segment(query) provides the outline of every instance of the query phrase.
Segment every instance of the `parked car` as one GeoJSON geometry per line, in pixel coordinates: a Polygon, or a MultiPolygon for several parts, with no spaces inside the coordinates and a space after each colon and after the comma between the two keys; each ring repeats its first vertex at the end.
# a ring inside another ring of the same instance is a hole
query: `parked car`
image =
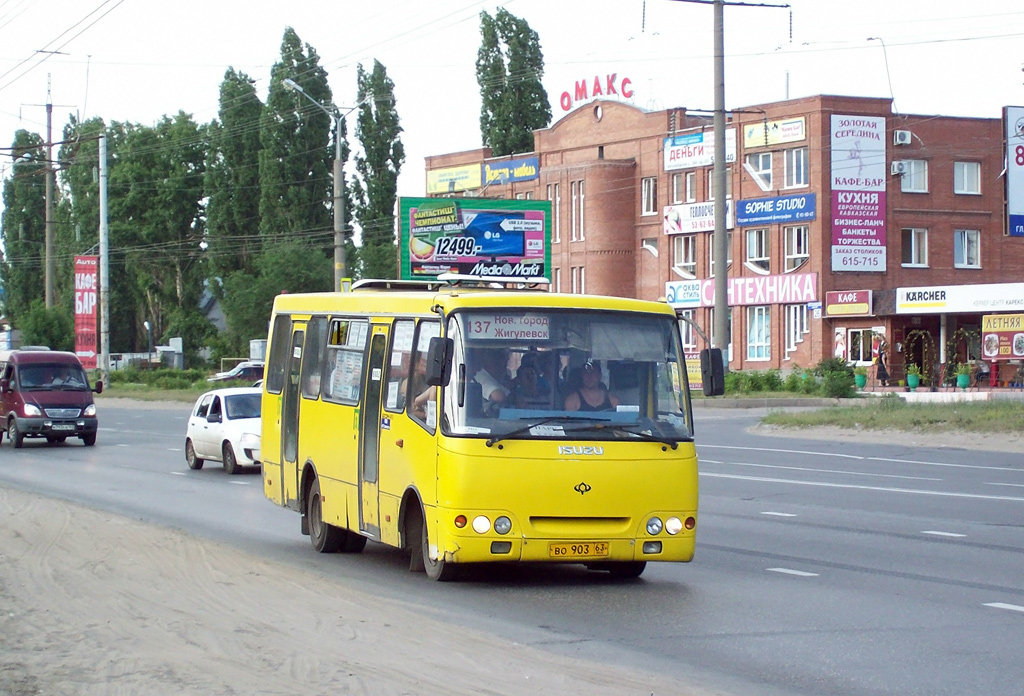
{"type": "Polygon", "coordinates": [[[228,474],[241,473],[242,466],[260,466],[260,436],[261,390],[249,387],[215,389],[202,394],[197,400],[192,410],[187,427],[185,446],[185,455],[189,468],[195,470],[202,469],[205,461],[220,461],[228,474]]]}
{"type": "Polygon", "coordinates": [[[5,431],[13,448],[22,448],[24,438],[44,438],[51,444],[64,442],[68,437],[77,437],[87,446],[93,446],[96,440],[98,423],[92,393],[102,393],[103,383],[98,380],[92,388],[80,361],[74,353],[50,350],[40,345],[14,350],[0,352],[0,409],[4,419],[0,437],[5,431]]]}
{"type": "Polygon", "coordinates": [[[208,382],[235,381],[233,380],[251,382],[258,379],[262,379],[264,371],[264,362],[260,361],[247,361],[238,364],[232,370],[224,372],[220,372],[207,379],[208,382]]]}

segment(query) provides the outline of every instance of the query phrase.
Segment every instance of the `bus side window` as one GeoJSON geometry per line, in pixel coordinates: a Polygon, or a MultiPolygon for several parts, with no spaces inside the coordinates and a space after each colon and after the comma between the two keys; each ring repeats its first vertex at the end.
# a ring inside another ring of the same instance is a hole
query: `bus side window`
{"type": "Polygon", "coordinates": [[[390,356],[388,360],[385,387],[384,409],[388,411],[400,412],[405,408],[411,367],[411,359],[413,343],[414,324],[413,320],[399,320],[395,322],[392,334],[392,343],[390,356]]]}
{"type": "Polygon", "coordinates": [[[436,428],[437,416],[437,387],[431,387],[426,384],[426,358],[431,338],[440,336],[440,323],[436,321],[421,320],[419,326],[416,338],[415,349],[412,356],[412,372],[407,386],[408,416],[431,432],[436,428]]]}
{"type": "Polygon", "coordinates": [[[302,397],[309,399],[316,399],[320,396],[324,353],[327,341],[327,317],[314,317],[308,322],[303,352],[301,369],[302,397]]]}

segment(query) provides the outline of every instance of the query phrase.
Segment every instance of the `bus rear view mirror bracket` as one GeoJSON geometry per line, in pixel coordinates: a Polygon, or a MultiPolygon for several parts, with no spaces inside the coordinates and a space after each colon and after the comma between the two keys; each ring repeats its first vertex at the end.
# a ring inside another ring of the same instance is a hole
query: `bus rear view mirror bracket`
{"type": "Polygon", "coordinates": [[[432,337],[429,342],[427,354],[426,377],[426,383],[430,386],[447,386],[450,380],[452,363],[453,348],[454,344],[452,338],[442,337],[432,337]]]}

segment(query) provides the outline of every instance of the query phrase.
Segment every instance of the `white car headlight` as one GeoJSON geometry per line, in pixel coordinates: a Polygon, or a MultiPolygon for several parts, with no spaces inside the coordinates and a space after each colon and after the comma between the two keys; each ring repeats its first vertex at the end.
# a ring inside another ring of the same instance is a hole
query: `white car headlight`
{"type": "Polygon", "coordinates": [[[243,433],[240,439],[241,444],[244,448],[258,450],[260,446],[260,435],[253,433],[243,433]]]}
{"type": "Polygon", "coordinates": [[[96,415],[96,409],[95,404],[90,404],[83,410],[83,415],[89,417],[96,415]]]}
{"type": "Polygon", "coordinates": [[[24,414],[29,417],[36,416],[41,416],[42,413],[39,407],[33,404],[26,403],[24,406],[24,414]]]}

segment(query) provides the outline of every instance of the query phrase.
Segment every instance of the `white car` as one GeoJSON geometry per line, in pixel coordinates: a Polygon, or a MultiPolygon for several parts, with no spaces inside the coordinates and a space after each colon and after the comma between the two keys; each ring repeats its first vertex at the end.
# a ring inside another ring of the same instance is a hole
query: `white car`
{"type": "Polygon", "coordinates": [[[185,444],[185,455],[189,468],[195,470],[201,469],[205,461],[221,461],[227,474],[240,473],[242,466],[260,466],[261,389],[249,387],[216,389],[202,394],[195,403],[188,423],[185,444]]]}

